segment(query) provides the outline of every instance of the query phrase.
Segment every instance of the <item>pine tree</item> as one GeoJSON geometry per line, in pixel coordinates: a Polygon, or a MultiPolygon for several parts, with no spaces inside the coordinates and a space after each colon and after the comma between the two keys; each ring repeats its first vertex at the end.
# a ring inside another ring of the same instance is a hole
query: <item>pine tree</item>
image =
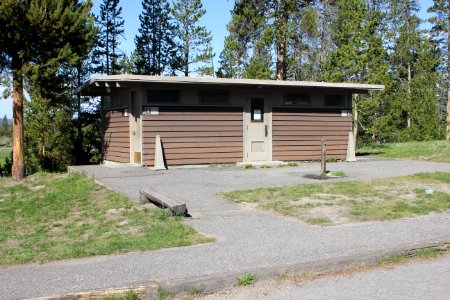
{"type": "Polygon", "coordinates": [[[202,6],[201,0],[175,0],[172,12],[175,22],[175,34],[178,40],[180,51],[180,63],[179,67],[185,76],[189,76],[189,74],[193,72],[191,66],[197,66],[196,72],[201,71],[205,64],[210,64],[212,52],[210,46],[212,39],[211,32],[207,30],[205,26],[200,26],[198,23],[201,18],[206,12],[202,6]]]}
{"type": "Polygon", "coordinates": [[[0,136],[11,136],[11,127],[8,119],[6,114],[5,114],[2,120],[0,128],[0,136]]]}
{"type": "MultiPolygon", "coordinates": [[[[73,162],[77,164],[87,164],[97,160],[101,149],[100,136],[100,102],[96,99],[91,97],[83,96],[79,93],[74,92],[91,77],[94,72],[89,55],[73,65],[64,65],[61,71],[66,73],[68,80],[66,88],[66,94],[70,103],[66,106],[70,108],[71,116],[71,121],[73,129],[71,132],[73,148],[71,148],[71,153],[73,157],[73,162]]],[[[34,97],[39,100],[39,95],[35,94],[34,97]]],[[[40,107],[35,105],[34,110],[40,107]]],[[[49,112],[55,109],[50,107],[49,112]]],[[[59,109],[59,114],[63,111],[59,109]]],[[[29,118],[33,118],[31,115],[29,118]]]]}
{"type": "Polygon", "coordinates": [[[232,20],[228,27],[230,34],[235,34],[237,40],[246,54],[254,50],[250,46],[258,45],[260,52],[262,45],[268,46],[264,52],[270,53],[271,49],[275,49],[275,58],[273,59],[275,67],[275,77],[278,81],[287,79],[288,57],[289,46],[299,35],[298,29],[304,12],[310,1],[306,0],[269,0],[259,1],[243,0],[236,3],[232,13],[232,20]]]}
{"type": "Polygon", "coordinates": [[[0,57],[0,69],[11,71],[13,79],[13,160],[12,175],[14,180],[19,181],[24,178],[24,135],[23,126],[24,80],[28,79],[42,94],[47,92],[51,93],[57,91],[61,80],[58,73],[61,62],[75,63],[89,51],[95,32],[92,18],[90,13],[92,5],[90,1],[85,2],[56,0],[40,1],[28,1],[6,0],[0,2],[0,57]]]}
{"type": "Polygon", "coordinates": [[[428,12],[434,13],[434,15],[430,20],[433,25],[432,32],[434,39],[438,44],[443,54],[442,61],[443,72],[442,85],[446,90],[446,95],[442,93],[444,97],[439,98],[444,100],[441,102],[444,103],[442,111],[443,119],[444,123],[447,123],[446,129],[447,133],[447,139],[450,139],[450,0],[433,0],[433,6],[428,9],[428,12]]]}
{"type": "Polygon", "coordinates": [[[362,67],[361,82],[371,84],[381,84],[385,85],[385,90],[377,92],[371,92],[367,95],[359,95],[353,99],[355,108],[354,113],[355,119],[354,134],[359,136],[359,140],[364,143],[371,143],[380,142],[380,139],[386,130],[380,126],[384,111],[384,104],[391,91],[392,85],[392,79],[389,73],[389,64],[387,51],[383,44],[384,39],[387,33],[387,29],[385,25],[386,17],[383,11],[383,6],[381,1],[376,0],[367,2],[363,29],[361,33],[364,47],[361,56],[361,63],[362,67]]]}
{"type": "MultiPolygon", "coordinates": [[[[420,50],[421,33],[419,28],[420,20],[417,16],[418,9],[418,4],[416,1],[404,0],[395,0],[390,3],[390,8],[391,30],[390,39],[392,47],[392,53],[390,56],[392,70],[397,86],[396,88],[401,92],[395,101],[399,101],[399,107],[402,111],[403,118],[397,121],[404,122],[404,128],[411,128],[411,122],[412,96],[411,83],[414,74],[413,65],[417,58],[417,54],[420,50]]],[[[405,129],[401,139],[409,139],[407,130],[405,129]]]]}
{"type": "Polygon", "coordinates": [[[177,56],[176,45],[174,39],[174,33],[175,29],[171,21],[169,3],[165,0],[142,0],[143,10],[139,17],[140,21],[139,35],[135,37],[136,50],[135,72],[139,74],[154,75],[161,75],[164,73],[170,73],[177,66],[173,64],[177,61],[177,56]]]}
{"type": "Polygon", "coordinates": [[[437,90],[438,74],[435,67],[439,64],[437,53],[428,39],[424,38],[420,43],[419,51],[417,54],[417,58],[412,67],[414,71],[414,75],[411,81],[411,109],[410,111],[411,123],[409,135],[411,139],[419,141],[424,140],[434,140],[442,137],[440,128],[439,111],[437,96],[437,90]]]}
{"type": "Polygon", "coordinates": [[[24,117],[25,117],[25,146],[27,173],[33,173],[39,171],[64,171],[66,166],[72,163],[73,153],[76,145],[73,142],[76,134],[73,125],[71,107],[67,105],[53,105],[50,100],[43,97],[39,94],[39,90],[30,89],[30,99],[26,104],[24,117]]]}
{"type": "Polygon", "coordinates": [[[239,53],[239,44],[236,39],[236,35],[230,33],[225,39],[224,48],[219,57],[220,58],[219,62],[220,66],[217,72],[217,77],[222,78],[241,78],[243,71],[243,62],[241,58],[237,53],[239,53]]]}
{"type": "Polygon", "coordinates": [[[291,80],[305,80],[316,81],[319,79],[321,72],[320,47],[320,28],[319,24],[320,18],[319,19],[320,13],[318,9],[312,5],[307,5],[293,20],[294,31],[298,33],[293,35],[290,42],[287,46],[286,69],[286,79],[291,80]]]}
{"type": "Polygon", "coordinates": [[[103,0],[103,2],[100,6],[100,13],[95,19],[95,23],[99,30],[96,40],[95,49],[93,53],[94,61],[93,61],[96,66],[95,71],[104,74],[111,75],[120,73],[120,68],[119,61],[121,60],[122,54],[118,47],[120,44],[120,39],[124,33],[124,21],[121,15],[122,11],[122,7],[119,4],[119,0],[103,0]]]}
{"type": "Polygon", "coordinates": [[[225,39],[224,48],[220,55],[220,65],[218,73],[218,77],[241,78],[244,74],[244,69],[250,62],[252,55],[248,53],[254,52],[253,47],[258,44],[261,49],[261,36],[263,32],[264,24],[264,9],[262,8],[265,4],[262,2],[257,2],[250,0],[243,0],[241,1],[236,1],[231,14],[231,19],[227,27],[229,34],[225,39]]]}
{"type": "Polygon", "coordinates": [[[272,59],[270,53],[266,50],[269,48],[264,45],[256,45],[253,51],[253,55],[249,62],[245,67],[243,77],[251,79],[272,79],[273,75],[272,66],[272,59]]]}
{"type": "Polygon", "coordinates": [[[364,46],[361,34],[364,27],[364,20],[366,12],[366,7],[363,0],[336,0],[336,16],[332,23],[332,39],[335,45],[335,50],[328,55],[324,68],[324,74],[323,78],[325,81],[338,82],[362,82],[362,70],[363,54],[362,50],[364,46]]]}

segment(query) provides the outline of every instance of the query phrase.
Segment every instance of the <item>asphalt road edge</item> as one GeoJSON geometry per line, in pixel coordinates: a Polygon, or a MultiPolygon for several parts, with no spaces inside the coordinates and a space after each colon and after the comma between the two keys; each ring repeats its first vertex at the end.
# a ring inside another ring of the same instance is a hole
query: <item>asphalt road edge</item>
{"type": "Polygon", "coordinates": [[[28,298],[35,300],[83,299],[101,299],[107,297],[123,295],[132,290],[141,299],[155,299],[159,293],[184,294],[194,290],[204,293],[212,293],[236,285],[236,279],[245,273],[250,273],[254,275],[256,280],[267,280],[276,278],[283,274],[307,272],[323,273],[344,271],[350,268],[365,265],[374,265],[379,263],[382,258],[394,256],[400,254],[407,254],[413,258],[418,251],[425,249],[435,249],[448,250],[450,243],[450,236],[440,239],[426,240],[402,245],[383,250],[372,251],[350,256],[317,260],[276,267],[247,269],[243,272],[234,272],[189,278],[157,281],[150,281],[133,284],[126,287],[102,289],[36,298],[28,298]]]}

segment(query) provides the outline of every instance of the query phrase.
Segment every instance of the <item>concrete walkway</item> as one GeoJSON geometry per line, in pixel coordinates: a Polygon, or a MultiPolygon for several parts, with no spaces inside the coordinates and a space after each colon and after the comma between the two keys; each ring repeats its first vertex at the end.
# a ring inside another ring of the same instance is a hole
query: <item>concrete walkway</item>
{"type": "MultiPolygon", "coordinates": [[[[292,168],[280,168],[248,170],[225,167],[212,167],[193,169],[176,169],[165,171],[153,171],[139,167],[84,166],[78,168],[107,185],[133,198],[137,198],[139,189],[148,187],[169,196],[185,201],[190,212],[194,217],[186,222],[204,235],[217,237],[216,243],[186,247],[62,261],[49,263],[7,267],[0,270],[0,299],[10,299],[56,295],[95,289],[143,284],[153,281],[188,280],[199,277],[236,274],[255,269],[287,267],[327,259],[336,260],[436,242],[450,242],[450,213],[435,214],[386,222],[370,222],[322,228],[306,224],[298,220],[255,209],[249,210],[216,196],[216,192],[262,187],[317,182],[302,175],[319,172],[319,165],[311,163],[292,168]]],[[[343,170],[348,176],[345,180],[359,180],[390,177],[425,172],[443,171],[450,172],[450,164],[380,159],[366,159],[356,163],[339,163],[329,164],[330,171],[343,170]]]]}

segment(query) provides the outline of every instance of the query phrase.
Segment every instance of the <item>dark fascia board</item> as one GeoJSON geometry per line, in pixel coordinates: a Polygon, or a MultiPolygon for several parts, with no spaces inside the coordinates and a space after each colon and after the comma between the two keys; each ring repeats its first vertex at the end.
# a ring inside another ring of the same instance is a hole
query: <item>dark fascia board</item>
{"type": "Polygon", "coordinates": [[[97,96],[107,94],[108,89],[112,90],[132,86],[143,86],[147,84],[172,84],[189,86],[215,87],[230,88],[235,87],[253,89],[267,89],[265,88],[285,90],[289,89],[320,90],[331,90],[335,91],[340,90],[351,93],[364,94],[370,91],[379,91],[384,89],[384,85],[363,84],[351,83],[336,83],[303,81],[288,81],[266,80],[239,79],[201,77],[187,77],[165,76],[131,75],[110,75],[104,76],[93,77],[77,89],[82,95],[97,96]]]}

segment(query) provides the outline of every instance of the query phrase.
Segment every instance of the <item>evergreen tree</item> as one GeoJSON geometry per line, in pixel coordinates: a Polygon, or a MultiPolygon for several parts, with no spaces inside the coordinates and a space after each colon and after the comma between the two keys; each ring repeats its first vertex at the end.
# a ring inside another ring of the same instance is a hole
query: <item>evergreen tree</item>
{"type": "MultiPolygon", "coordinates": [[[[398,108],[402,110],[401,115],[404,116],[396,121],[401,122],[397,127],[411,128],[411,122],[412,98],[411,82],[414,75],[413,65],[417,59],[417,54],[420,50],[421,34],[419,27],[421,20],[417,17],[418,7],[417,1],[403,0],[395,0],[390,3],[390,17],[391,21],[390,38],[392,49],[390,56],[392,72],[396,83],[396,87],[400,93],[398,97],[393,101],[399,101],[398,108]]],[[[409,139],[407,130],[403,130],[403,134],[401,135],[401,139],[409,139]]]]}
{"type": "Polygon", "coordinates": [[[120,73],[120,67],[119,62],[122,56],[120,49],[119,51],[120,39],[124,33],[124,21],[121,15],[122,11],[122,7],[119,4],[119,0],[103,0],[103,2],[100,6],[100,13],[95,19],[95,23],[99,30],[96,40],[95,49],[93,53],[93,61],[96,66],[95,71],[104,74],[111,75],[120,73]]]}
{"type": "Polygon", "coordinates": [[[377,92],[371,92],[367,95],[359,95],[353,98],[355,122],[354,130],[355,136],[359,135],[359,140],[364,143],[366,142],[371,143],[379,142],[385,130],[380,124],[384,114],[384,103],[389,99],[392,88],[392,79],[389,73],[389,63],[387,51],[383,44],[384,39],[387,33],[387,27],[385,26],[386,16],[383,12],[382,2],[378,0],[367,1],[367,7],[363,29],[361,33],[364,47],[362,52],[361,59],[362,71],[361,82],[371,84],[385,84],[385,90],[377,92]]]}
{"type": "Polygon", "coordinates": [[[286,69],[286,79],[291,80],[303,80],[318,81],[321,73],[320,46],[320,30],[319,21],[320,21],[318,9],[312,5],[307,5],[303,11],[293,19],[294,31],[298,33],[293,35],[291,41],[287,46],[286,69]]]}
{"type": "Polygon", "coordinates": [[[239,44],[236,39],[236,35],[230,34],[225,38],[224,47],[223,51],[221,53],[219,58],[220,58],[219,62],[220,66],[217,72],[217,77],[222,78],[241,78],[243,71],[242,58],[236,53],[239,53],[239,44]]]}
{"type": "Polygon", "coordinates": [[[409,135],[411,139],[419,141],[424,140],[432,140],[442,138],[442,132],[440,129],[439,110],[437,98],[437,91],[438,73],[435,71],[438,64],[438,58],[435,50],[428,39],[423,39],[420,44],[419,51],[417,54],[417,58],[413,65],[414,75],[411,81],[411,112],[410,110],[411,123],[409,135]]]}
{"type": "Polygon", "coordinates": [[[272,61],[270,53],[267,51],[267,47],[263,45],[254,46],[253,55],[249,62],[245,67],[244,72],[244,78],[255,79],[272,79],[272,61]]]}
{"type": "Polygon", "coordinates": [[[135,37],[136,52],[135,71],[137,74],[156,75],[161,75],[164,73],[173,73],[173,69],[176,68],[177,56],[176,45],[174,41],[174,32],[175,28],[171,22],[169,3],[165,0],[142,0],[143,10],[139,17],[140,21],[139,35],[135,37]]]}
{"type": "MultiPolygon", "coordinates": [[[[75,63],[89,51],[95,32],[90,12],[92,5],[90,1],[85,2],[56,0],[40,1],[28,1],[6,0],[0,2],[0,57],[0,68],[12,72],[13,82],[13,160],[12,175],[14,180],[19,181],[23,179],[25,170],[24,163],[24,149],[23,145],[24,137],[23,125],[24,79],[28,79],[38,89],[40,94],[49,93],[55,94],[58,90],[62,81],[59,72],[61,62],[75,63]]],[[[59,101],[55,97],[53,101],[59,101]]]]}
{"type": "Polygon", "coordinates": [[[364,20],[366,12],[366,7],[363,0],[337,0],[336,5],[337,9],[336,16],[332,23],[332,39],[336,47],[336,49],[328,55],[324,67],[323,79],[326,81],[337,82],[362,82],[362,74],[363,53],[362,49],[364,48],[362,34],[364,26],[364,20]]]}
{"type": "Polygon", "coordinates": [[[266,1],[265,10],[265,24],[269,25],[271,26],[266,26],[263,35],[263,39],[272,41],[276,53],[276,80],[286,80],[286,75],[287,63],[286,63],[288,51],[288,44],[300,34],[297,30],[299,23],[298,21],[301,17],[302,10],[308,1],[300,0],[277,0],[273,1],[266,1]]]}
{"type": "Polygon", "coordinates": [[[11,135],[11,126],[8,119],[6,114],[5,114],[2,120],[0,128],[0,136],[6,136],[10,137],[11,135]]]}
{"type": "MultiPolygon", "coordinates": [[[[88,80],[93,73],[93,69],[89,57],[84,58],[73,65],[65,65],[63,69],[68,79],[65,96],[69,99],[67,107],[69,108],[72,116],[71,121],[73,129],[71,133],[73,140],[74,147],[71,148],[74,164],[87,164],[98,161],[101,148],[100,129],[100,103],[98,99],[85,96],[75,92],[78,87],[88,80]]],[[[38,99],[42,99],[37,95],[34,96],[38,99]]],[[[34,109],[37,109],[41,106],[35,106],[34,109]]],[[[54,110],[50,107],[49,112],[54,110]]],[[[59,110],[60,116],[62,110],[59,110]]]]}
{"type": "Polygon", "coordinates": [[[136,64],[137,58],[136,51],[134,51],[129,55],[131,56],[124,55],[119,63],[120,67],[120,74],[141,74],[141,73],[137,71],[136,66],[137,62],[136,64]]]}
{"type": "Polygon", "coordinates": [[[236,1],[231,14],[231,19],[227,27],[229,34],[225,39],[224,48],[220,55],[220,65],[218,75],[220,77],[241,78],[244,74],[244,68],[250,63],[249,60],[252,57],[253,47],[258,44],[261,49],[261,44],[260,42],[264,27],[263,8],[264,2],[257,2],[250,0],[244,0],[240,1],[236,1]]]}
{"type": "Polygon", "coordinates": [[[211,33],[204,26],[200,26],[198,23],[201,18],[206,12],[202,6],[201,0],[175,0],[172,12],[175,22],[175,35],[178,39],[180,51],[180,60],[179,69],[183,72],[184,76],[189,76],[189,74],[193,72],[191,66],[193,65],[198,67],[195,71],[202,71],[205,63],[210,64],[212,57],[212,52],[210,46],[212,40],[211,33]]]}
{"type": "Polygon", "coordinates": [[[67,105],[54,105],[50,100],[40,96],[39,91],[33,89],[30,93],[30,100],[26,104],[24,118],[25,116],[25,146],[27,174],[33,173],[39,171],[65,171],[66,166],[73,163],[72,154],[76,145],[73,142],[75,137],[75,133],[72,121],[71,107],[67,105]]]}
{"type": "Polygon", "coordinates": [[[431,32],[435,41],[437,42],[440,47],[442,55],[441,63],[442,70],[441,87],[440,93],[442,96],[438,98],[441,99],[441,118],[443,124],[447,124],[446,128],[447,134],[447,139],[450,139],[450,0],[433,0],[433,6],[428,9],[428,12],[434,13],[434,15],[430,20],[433,25],[432,31],[431,32]],[[441,91],[445,90],[445,92],[441,92],[441,91]]]}

